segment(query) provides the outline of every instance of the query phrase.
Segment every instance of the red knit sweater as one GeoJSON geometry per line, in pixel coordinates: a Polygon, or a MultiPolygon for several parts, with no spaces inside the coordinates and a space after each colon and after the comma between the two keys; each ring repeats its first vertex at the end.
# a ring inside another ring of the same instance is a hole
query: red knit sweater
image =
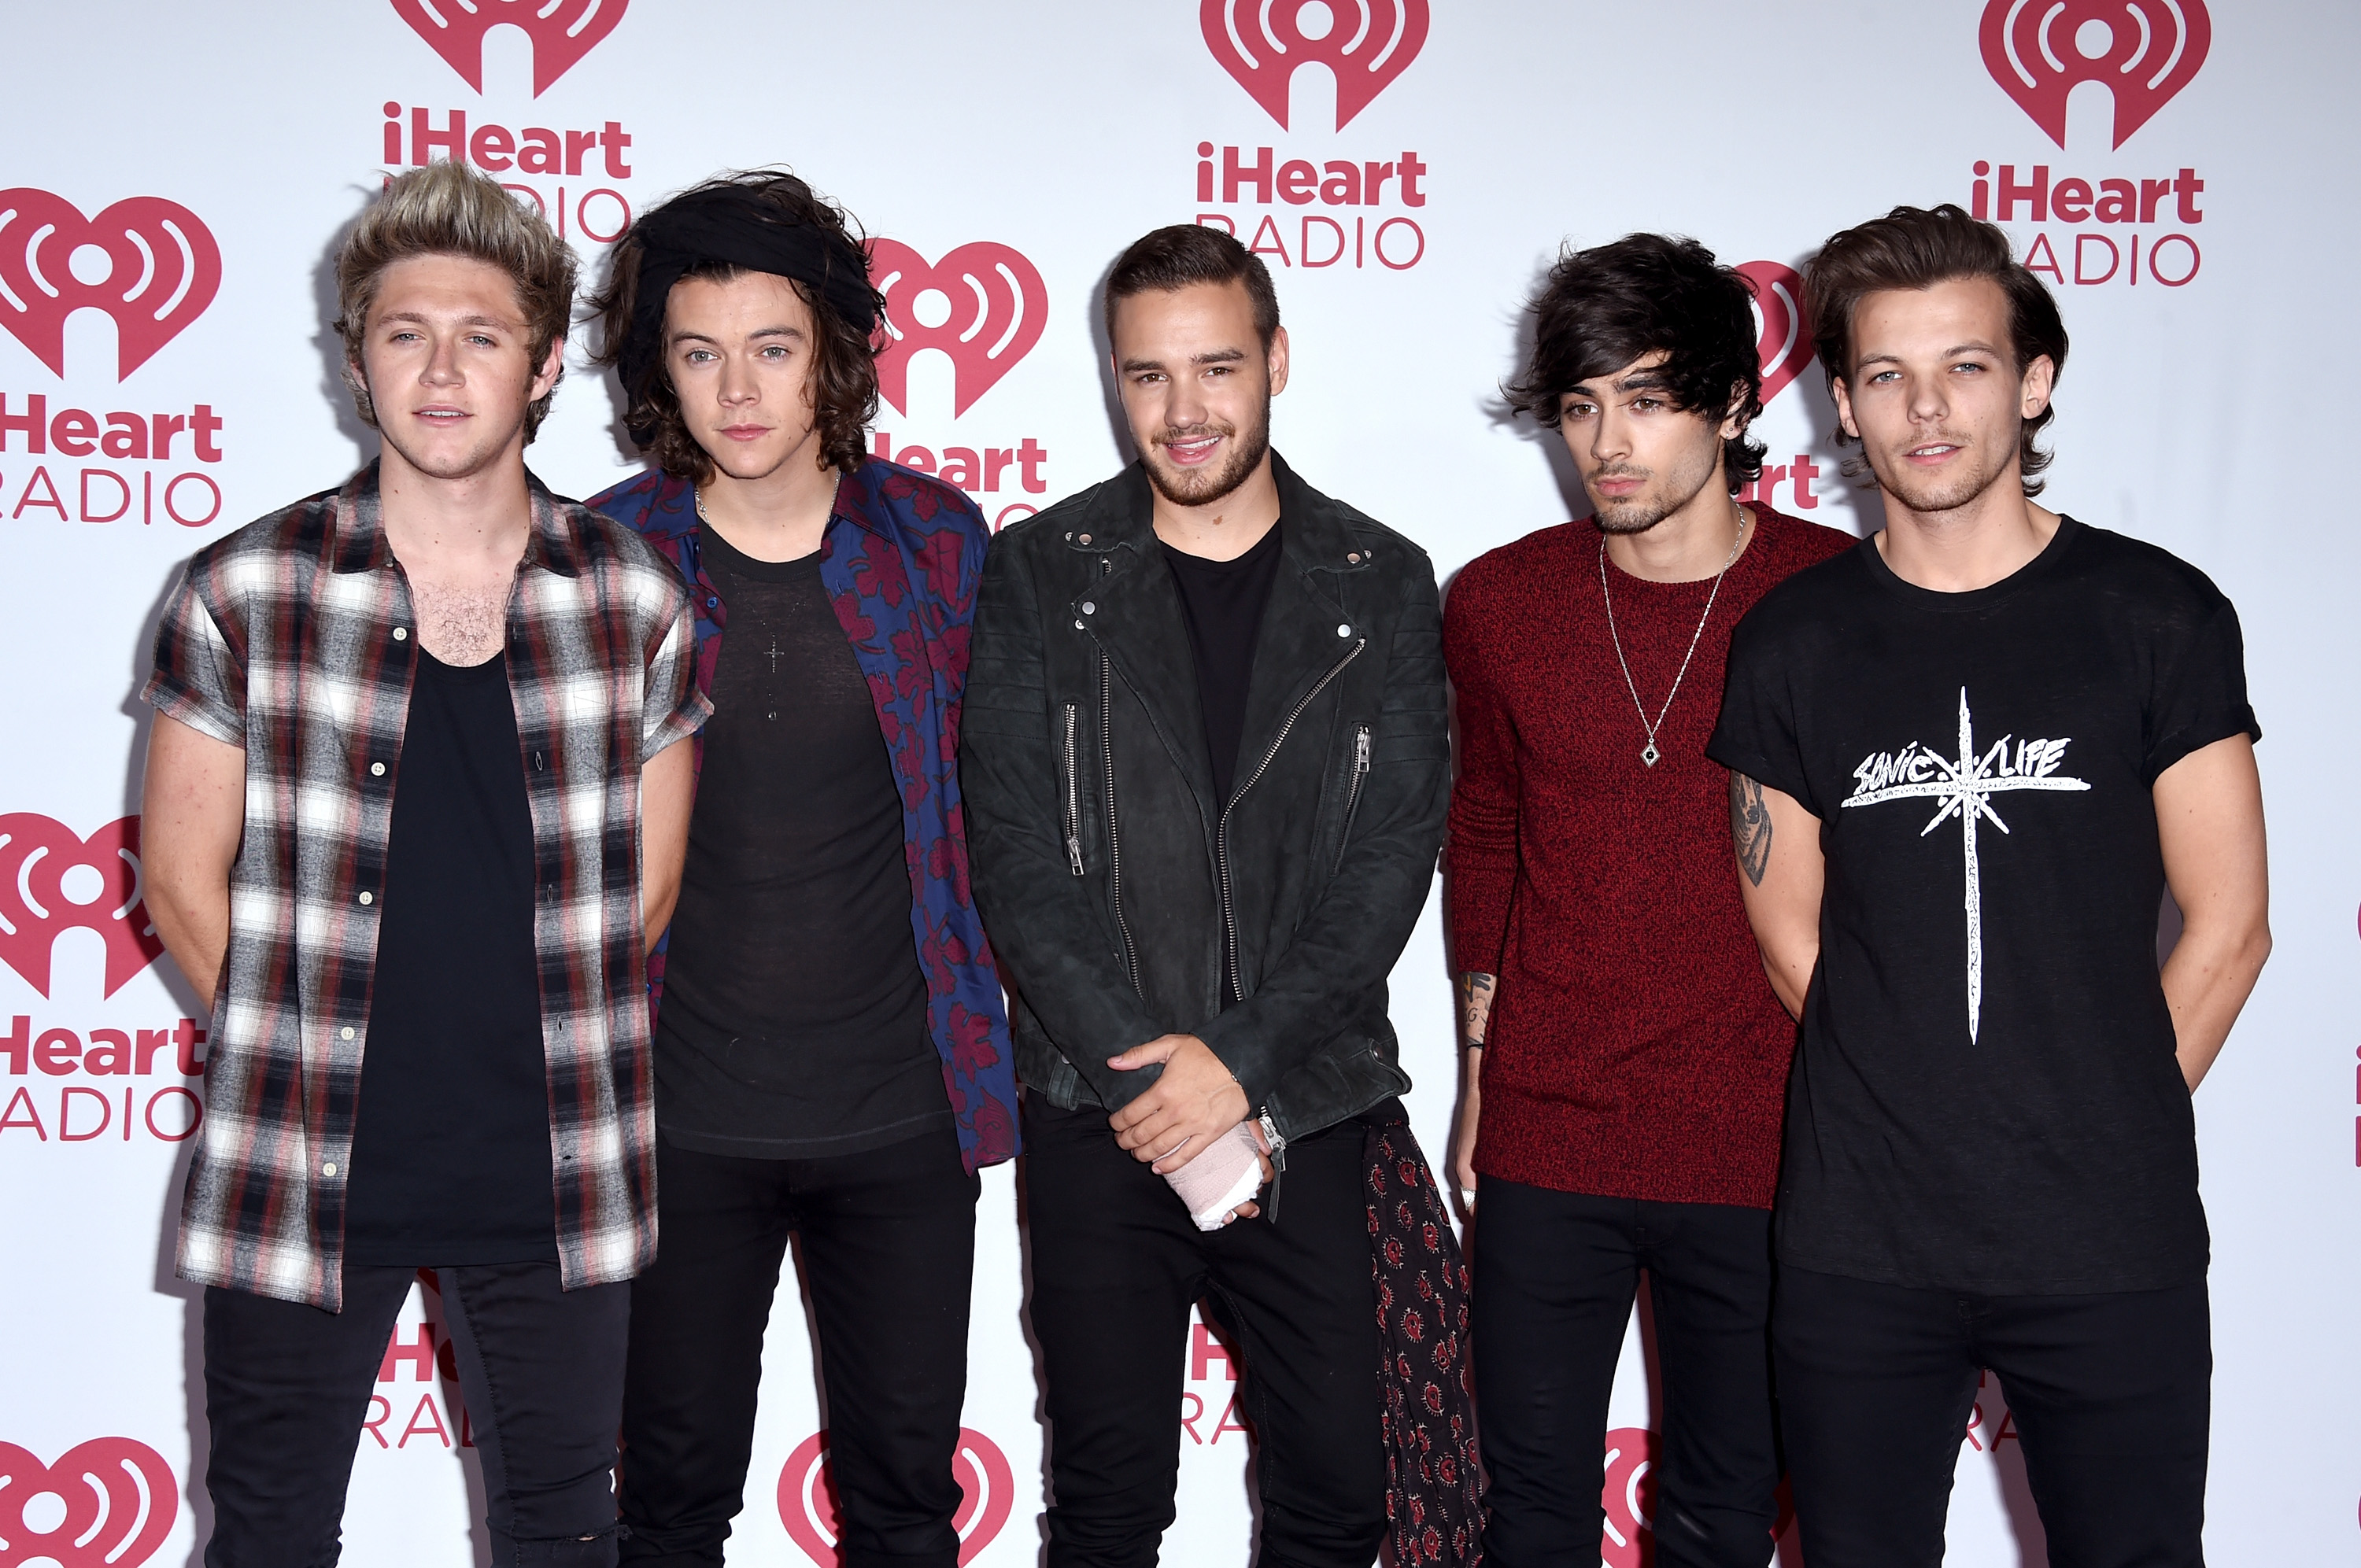
{"type": "MultiPolygon", "coordinates": [[[[1854,544],[1852,536],[1752,505],[1759,527],[1727,576],[1657,740],[1659,762],[1643,764],[1644,733],[1609,635],[1599,581],[1598,529],[1587,520],[1543,530],[1472,561],[1454,581],[1445,609],[1444,645],[1460,721],[1460,768],[1451,807],[1446,868],[1454,970],[1498,975],[1487,1034],[1475,1167],[1480,1175],[1562,1190],[1616,1197],[1770,1207],[1773,1198],[1784,1087],[1795,1027],[1770,989],[1742,908],[1729,825],[1727,772],[1703,754],[1718,716],[1732,628],[1777,581],[1854,544]]],[[[1642,703],[1656,717],[1705,609],[1712,580],[1663,585],[1629,576],[1609,562],[1616,628],[1642,703]]]]}

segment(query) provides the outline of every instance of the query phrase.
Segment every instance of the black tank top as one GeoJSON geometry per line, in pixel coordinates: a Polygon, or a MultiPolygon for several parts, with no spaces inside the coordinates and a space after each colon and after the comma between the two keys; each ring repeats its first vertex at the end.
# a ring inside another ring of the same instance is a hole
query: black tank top
{"type": "Polygon", "coordinates": [[[421,649],[396,774],[378,948],[346,1207],[346,1260],[356,1264],[405,1266],[533,1261],[556,1257],[551,1126],[535,959],[533,844],[521,750],[503,654],[473,667],[450,667],[421,649]]]}

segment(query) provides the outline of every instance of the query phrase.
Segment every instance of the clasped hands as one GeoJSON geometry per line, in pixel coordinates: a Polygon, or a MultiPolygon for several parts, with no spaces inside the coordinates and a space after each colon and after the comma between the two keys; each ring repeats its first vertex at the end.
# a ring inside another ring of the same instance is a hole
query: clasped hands
{"type": "MultiPolygon", "coordinates": [[[[1157,1063],[1164,1069],[1156,1082],[1109,1118],[1119,1145],[1162,1176],[1178,1169],[1248,1116],[1250,1109],[1245,1091],[1212,1049],[1193,1035],[1168,1034],[1108,1058],[1110,1068],[1129,1072],[1157,1063]]],[[[1250,1201],[1237,1207],[1236,1215],[1252,1218],[1259,1206],[1250,1201]]],[[[1273,1174],[1268,1154],[1259,1157],[1266,1183],[1273,1174]]]]}

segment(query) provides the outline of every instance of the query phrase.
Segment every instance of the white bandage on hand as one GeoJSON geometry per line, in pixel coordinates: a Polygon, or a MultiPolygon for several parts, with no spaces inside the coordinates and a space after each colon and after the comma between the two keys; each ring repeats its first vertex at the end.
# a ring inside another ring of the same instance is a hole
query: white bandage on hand
{"type": "Polygon", "coordinates": [[[1263,1183],[1262,1146],[1252,1121],[1243,1121],[1217,1137],[1188,1163],[1166,1175],[1165,1179],[1186,1205],[1197,1228],[1205,1232],[1218,1230],[1227,1223],[1238,1206],[1252,1200],[1263,1183]]]}

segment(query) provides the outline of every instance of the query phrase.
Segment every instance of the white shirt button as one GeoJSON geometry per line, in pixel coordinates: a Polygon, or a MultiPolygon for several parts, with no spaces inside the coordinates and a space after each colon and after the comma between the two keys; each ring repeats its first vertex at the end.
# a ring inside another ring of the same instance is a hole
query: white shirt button
{"type": "Polygon", "coordinates": [[[1091,601],[1084,601],[1081,608],[1084,615],[1093,614],[1095,610],[1095,603],[1091,601]]]}
{"type": "Polygon", "coordinates": [[[339,1033],[343,1039],[351,1040],[356,1036],[356,1030],[351,1026],[344,1026],[339,1033]]]}
{"type": "Polygon", "coordinates": [[[1085,630],[1085,623],[1080,620],[1076,620],[1073,624],[1076,630],[1085,630]]]}
{"type": "Polygon", "coordinates": [[[369,771],[373,776],[382,776],[385,773],[385,765],[381,762],[372,762],[369,771]]]}
{"type": "Polygon", "coordinates": [[[1093,542],[1093,536],[1088,533],[1083,533],[1079,536],[1079,542],[1085,546],[1090,545],[1093,542]]]}
{"type": "Polygon", "coordinates": [[[1335,630],[1340,638],[1349,637],[1352,633],[1352,628],[1347,624],[1340,624],[1335,630]]]}
{"type": "Polygon", "coordinates": [[[1359,552],[1348,553],[1347,560],[1349,564],[1358,565],[1363,558],[1359,552]]]}
{"type": "Polygon", "coordinates": [[[358,902],[364,905],[373,905],[373,893],[367,891],[363,891],[358,894],[358,902]]]}
{"type": "Polygon", "coordinates": [[[337,1173],[337,1166],[334,1161],[324,1163],[322,1169],[323,1176],[333,1177],[337,1173]]]}
{"type": "Polygon", "coordinates": [[[406,628],[397,627],[393,630],[392,636],[397,641],[405,641],[408,635],[406,628]]]}

